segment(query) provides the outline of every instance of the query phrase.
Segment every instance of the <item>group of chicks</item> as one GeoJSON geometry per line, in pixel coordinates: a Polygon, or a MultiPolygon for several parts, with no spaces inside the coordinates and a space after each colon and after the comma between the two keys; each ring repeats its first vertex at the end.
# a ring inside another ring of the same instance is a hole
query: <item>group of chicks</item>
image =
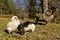
{"type": "Polygon", "coordinates": [[[5,31],[6,33],[11,34],[12,32],[17,30],[17,28],[19,32],[22,36],[25,32],[29,31],[32,32],[35,30],[35,24],[32,22],[27,21],[23,23],[21,23],[21,20],[16,16],[12,16],[11,20],[9,20],[11,21],[7,23],[5,31]]]}

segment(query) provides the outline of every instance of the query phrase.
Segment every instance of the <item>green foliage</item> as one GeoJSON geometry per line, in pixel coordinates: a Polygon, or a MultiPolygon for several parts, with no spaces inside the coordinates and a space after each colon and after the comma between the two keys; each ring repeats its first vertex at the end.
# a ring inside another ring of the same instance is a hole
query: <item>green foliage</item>
{"type": "Polygon", "coordinates": [[[52,21],[52,22],[60,24],[60,15],[58,11],[54,12],[54,17],[52,21]]]}
{"type": "Polygon", "coordinates": [[[7,8],[6,4],[4,3],[6,3],[5,0],[0,0],[0,12],[3,13],[4,13],[4,12],[7,8]]]}
{"type": "Polygon", "coordinates": [[[36,0],[30,0],[29,3],[29,17],[32,18],[33,18],[38,11],[35,6],[36,6],[36,0]]]}
{"type": "Polygon", "coordinates": [[[56,21],[56,23],[60,24],[60,15],[57,11],[54,15],[55,15],[54,18],[56,21]]]}
{"type": "Polygon", "coordinates": [[[14,10],[15,10],[13,1],[11,0],[0,0],[0,13],[5,14],[11,13],[9,14],[11,14],[15,12],[14,10]]]}
{"type": "Polygon", "coordinates": [[[8,10],[10,14],[14,14],[15,12],[15,6],[13,1],[12,0],[8,0],[8,10]]]}

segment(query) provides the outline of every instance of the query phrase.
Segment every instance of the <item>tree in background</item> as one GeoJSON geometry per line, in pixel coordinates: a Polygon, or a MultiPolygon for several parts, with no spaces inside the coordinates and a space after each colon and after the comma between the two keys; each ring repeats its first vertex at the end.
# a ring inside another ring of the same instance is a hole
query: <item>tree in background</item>
{"type": "Polygon", "coordinates": [[[8,6],[7,4],[8,8],[7,6],[8,10],[7,8],[9,14],[15,14],[16,12],[15,6],[13,1],[11,0],[7,0],[8,6]]]}
{"type": "Polygon", "coordinates": [[[37,5],[36,0],[29,0],[29,11],[28,9],[29,13],[29,17],[32,18],[33,18],[38,11],[36,8],[37,8],[36,5],[37,7],[36,3],[37,5]]]}
{"type": "Polygon", "coordinates": [[[48,0],[43,0],[43,3],[44,13],[48,10],[48,0]]]}
{"type": "Polygon", "coordinates": [[[0,0],[0,13],[3,14],[11,14],[15,13],[15,9],[14,4],[12,0],[0,0]]]}
{"type": "Polygon", "coordinates": [[[0,11],[1,15],[3,13],[5,13],[5,11],[7,8],[6,4],[6,0],[0,0],[0,11]]]}

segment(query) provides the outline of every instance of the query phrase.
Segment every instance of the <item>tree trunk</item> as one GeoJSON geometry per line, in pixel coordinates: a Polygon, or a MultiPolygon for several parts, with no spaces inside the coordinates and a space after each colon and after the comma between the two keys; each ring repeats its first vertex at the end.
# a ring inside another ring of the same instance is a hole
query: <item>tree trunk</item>
{"type": "Polygon", "coordinates": [[[43,0],[43,3],[44,13],[48,10],[48,0],[43,0]]]}

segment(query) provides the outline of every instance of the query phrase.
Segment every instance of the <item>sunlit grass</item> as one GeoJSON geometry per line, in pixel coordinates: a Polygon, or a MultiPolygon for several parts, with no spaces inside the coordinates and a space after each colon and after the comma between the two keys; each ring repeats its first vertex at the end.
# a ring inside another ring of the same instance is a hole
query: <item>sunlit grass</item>
{"type": "MultiPolygon", "coordinates": [[[[35,31],[31,33],[27,32],[26,31],[25,37],[22,36],[14,32],[12,32],[14,33],[10,35],[5,33],[4,30],[6,26],[6,24],[11,20],[8,18],[0,18],[0,40],[60,40],[60,25],[55,23],[49,23],[46,25],[36,25],[36,27],[35,31]]],[[[26,20],[22,20],[22,22],[28,21],[26,20]]],[[[32,20],[30,19],[30,21],[34,21],[32,20]]],[[[28,20],[29,20],[29,19],[28,18],[28,20]]]]}

